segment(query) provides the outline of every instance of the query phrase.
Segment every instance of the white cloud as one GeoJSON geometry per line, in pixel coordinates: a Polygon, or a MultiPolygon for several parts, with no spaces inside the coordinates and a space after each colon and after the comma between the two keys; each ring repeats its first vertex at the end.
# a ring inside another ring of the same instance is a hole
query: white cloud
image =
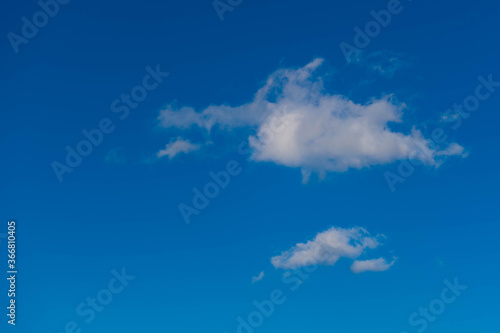
{"type": "Polygon", "coordinates": [[[174,158],[177,154],[182,153],[188,153],[199,149],[201,145],[191,144],[188,140],[184,140],[180,137],[179,137],[167,144],[165,149],[159,150],[156,157],[160,158],[167,155],[170,159],[174,158]]]}
{"type": "Polygon", "coordinates": [[[368,249],[374,249],[380,245],[379,240],[380,237],[372,237],[364,228],[356,227],[345,229],[338,227],[333,227],[325,231],[317,234],[314,239],[304,243],[299,243],[290,249],[283,252],[279,255],[271,258],[271,262],[275,268],[281,268],[286,269],[319,264],[328,265],[333,265],[341,258],[346,258],[355,259],[359,257],[368,249]]]}
{"type": "Polygon", "coordinates": [[[261,271],[258,276],[252,277],[252,283],[255,283],[263,279],[264,275],[264,271],[261,271]]]}
{"type": "Polygon", "coordinates": [[[224,130],[239,127],[249,128],[255,132],[249,138],[249,143],[254,151],[252,157],[254,161],[267,161],[286,166],[301,168],[305,179],[313,172],[323,174],[328,171],[333,172],[343,172],[352,168],[356,169],[390,163],[398,160],[411,158],[419,160],[425,164],[437,167],[446,156],[462,155],[464,149],[455,142],[446,147],[435,147],[416,127],[407,133],[395,131],[389,128],[389,123],[402,123],[405,104],[397,103],[391,95],[362,104],[358,104],[341,95],[326,92],[322,83],[322,77],[317,73],[324,59],[316,59],[304,67],[296,69],[281,69],[270,75],[265,85],[258,90],[251,102],[235,107],[224,105],[212,105],[198,112],[188,107],[176,109],[170,106],[159,113],[160,126],[186,129],[192,126],[197,126],[210,132],[215,126],[224,130]]]}
{"type": "Polygon", "coordinates": [[[360,52],[355,59],[354,63],[364,66],[369,70],[382,76],[386,78],[392,78],[397,72],[406,67],[410,67],[412,63],[405,59],[404,55],[386,50],[376,51],[377,52],[368,53],[360,52]]]}
{"type": "Polygon", "coordinates": [[[362,272],[371,271],[378,272],[387,270],[395,263],[395,259],[390,263],[387,262],[386,259],[382,258],[377,258],[379,259],[361,260],[355,260],[351,266],[350,268],[352,272],[357,274],[362,272]]]}

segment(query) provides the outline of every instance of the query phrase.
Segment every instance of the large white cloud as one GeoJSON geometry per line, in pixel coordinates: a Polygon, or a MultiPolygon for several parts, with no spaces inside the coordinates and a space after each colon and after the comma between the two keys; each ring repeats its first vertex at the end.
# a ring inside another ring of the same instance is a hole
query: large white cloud
{"type": "Polygon", "coordinates": [[[333,265],[341,258],[346,258],[355,259],[361,256],[368,249],[376,249],[380,244],[379,237],[372,237],[364,228],[356,227],[346,229],[337,227],[333,227],[325,231],[317,234],[314,239],[303,243],[298,243],[290,249],[281,253],[280,255],[272,257],[271,262],[275,268],[294,269],[303,266],[309,266],[318,264],[329,265],[333,265]]]}
{"type": "Polygon", "coordinates": [[[390,123],[401,123],[405,105],[397,103],[391,95],[362,104],[358,104],[341,95],[330,94],[324,90],[321,77],[317,72],[324,59],[316,59],[304,67],[296,69],[281,69],[270,75],[265,85],[258,90],[251,102],[235,107],[224,105],[210,106],[198,112],[188,106],[176,110],[170,106],[160,112],[159,118],[161,126],[186,129],[194,125],[209,131],[216,126],[222,129],[245,127],[256,131],[249,138],[250,146],[255,150],[252,156],[255,161],[267,161],[291,167],[301,168],[306,179],[311,172],[323,173],[327,171],[342,172],[352,168],[356,169],[393,162],[397,160],[410,158],[418,160],[428,165],[438,166],[446,156],[463,154],[463,148],[454,142],[446,147],[436,147],[415,128],[407,133],[398,132],[388,128],[390,123]]]}

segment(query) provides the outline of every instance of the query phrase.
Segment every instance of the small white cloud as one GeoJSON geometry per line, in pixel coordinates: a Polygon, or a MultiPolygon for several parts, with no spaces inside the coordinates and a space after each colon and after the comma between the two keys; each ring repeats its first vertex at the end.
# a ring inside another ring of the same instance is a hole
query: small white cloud
{"type": "Polygon", "coordinates": [[[192,144],[188,140],[184,140],[180,137],[179,137],[167,144],[165,149],[160,150],[157,154],[157,157],[160,158],[167,155],[170,159],[174,158],[177,154],[182,153],[188,153],[200,149],[200,145],[192,144]]]}
{"type": "Polygon", "coordinates": [[[380,50],[382,51],[371,52],[373,53],[358,52],[355,58],[352,59],[354,64],[362,66],[370,71],[379,75],[386,78],[391,78],[399,71],[406,67],[411,67],[411,62],[407,60],[405,56],[402,54],[386,50],[380,50]]]}
{"type": "Polygon", "coordinates": [[[380,245],[379,240],[380,236],[372,237],[364,228],[358,227],[347,229],[337,227],[333,227],[325,231],[317,234],[314,239],[304,243],[298,243],[289,250],[282,252],[279,256],[271,257],[271,262],[275,268],[292,269],[303,266],[309,266],[317,264],[330,265],[334,265],[341,257],[353,259],[357,258],[363,254],[366,249],[374,249],[380,245]]]}
{"type": "Polygon", "coordinates": [[[352,272],[357,274],[359,273],[368,271],[379,272],[388,270],[395,262],[396,258],[390,263],[387,262],[385,258],[377,258],[379,259],[359,260],[355,260],[350,268],[352,272]]]}
{"type": "Polygon", "coordinates": [[[252,283],[255,283],[263,279],[264,275],[264,271],[261,271],[258,276],[252,277],[252,283]]]}
{"type": "Polygon", "coordinates": [[[400,70],[405,67],[410,66],[410,63],[403,59],[402,55],[387,51],[378,51],[367,56],[366,61],[369,69],[387,78],[392,78],[396,72],[400,70]]]}

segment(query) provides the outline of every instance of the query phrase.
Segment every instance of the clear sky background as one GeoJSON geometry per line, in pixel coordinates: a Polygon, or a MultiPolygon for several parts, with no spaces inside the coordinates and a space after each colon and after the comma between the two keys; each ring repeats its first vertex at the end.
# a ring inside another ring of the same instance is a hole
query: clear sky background
{"type": "MultiPolygon", "coordinates": [[[[238,332],[238,316],[245,319],[277,288],[286,299],[254,332],[374,332],[492,332],[498,329],[499,180],[498,165],[500,86],[483,87],[480,92],[488,95],[466,119],[452,108],[475,94],[481,77],[500,83],[499,4],[494,1],[445,1],[401,0],[396,14],[347,62],[339,44],[355,45],[356,26],[362,30],[391,1],[281,1],[245,0],[219,16],[211,1],[69,1],[34,34],[13,48],[9,32],[22,37],[23,16],[30,21],[42,9],[36,1],[6,1],[1,5],[0,82],[1,101],[0,142],[2,164],[0,183],[2,232],[6,232],[8,219],[17,220],[18,267],[17,326],[6,325],[5,309],[0,313],[2,331],[33,332],[66,332],[238,332]],[[193,205],[193,187],[202,190],[211,180],[209,173],[224,170],[233,159],[239,172],[187,225],[178,205],[193,205]],[[102,120],[114,129],[75,167],[58,178],[53,161],[66,165],[67,146],[74,148],[85,138],[81,131],[98,128],[102,120]],[[77,308],[105,288],[121,268],[135,278],[87,323],[90,315],[79,316],[77,308]],[[434,319],[410,323],[410,317],[441,297],[445,282],[455,280],[468,287],[434,319]],[[386,178],[389,172],[399,177],[398,168],[419,143],[429,145],[434,129],[441,129],[447,139],[428,151],[427,157],[413,158],[414,171],[391,189],[386,178]],[[317,233],[347,235],[345,240],[327,238],[334,251],[329,262],[319,260],[314,272],[304,275],[307,264],[299,256],[314,245],[317,233]],[[124,117],[122,94],[129,94],[155,68],[170,75],[146,82],[155,87],[124,117]],[[262,130],[276,106],[298,117],[271,141],[263,141],[262,130]],[[380,258],[367,272],[352,272],[351,263],[380,258]],[[246,142],[247,154],[238,153],[238,144],[246,142]],[[295,291],[286,280],[302,281],[295,291]],[[255,95],[264,86],[266,96],[255,95]]],[[[7,282],[1,285],[2,310],[7,306],[7,282]]],[[[6,241],[0,237],[2,253],[6,253],[6,241]]]]}

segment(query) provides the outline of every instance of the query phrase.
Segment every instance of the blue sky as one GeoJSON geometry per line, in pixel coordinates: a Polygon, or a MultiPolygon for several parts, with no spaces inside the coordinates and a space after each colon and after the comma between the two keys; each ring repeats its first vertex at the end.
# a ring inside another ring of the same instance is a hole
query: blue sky
{"type": "Polygon", "coordinates": [[[23,26],[45,18],[37,1],[4,2],[0,26],[5,37],[0,45],[2,108],[0,127],[2,221],[17,220],[18,256],[17,327],[10,327],[3,312],[2,329],[23,332],[129,332],[162,330],[176,332],[491,332],[498,328],[498,210],[498,134],[500,95],[498,4],[493,1],[458,2],[434,1],[265,1],[257,0],[209,1],[78,2],[74,0],[47,7],[53,14],[33,30],[23,26]],[[109,297],[109,304],[92,308],[87,299],[109,297]],[[273,313],[267,317],[254,303],[268,305],[275,300],[273,313]],[[68,151],[83,152],[85,156],[67,158],[68,151]],[[355,51],[346,58],[341,45],[355,51]]]}

